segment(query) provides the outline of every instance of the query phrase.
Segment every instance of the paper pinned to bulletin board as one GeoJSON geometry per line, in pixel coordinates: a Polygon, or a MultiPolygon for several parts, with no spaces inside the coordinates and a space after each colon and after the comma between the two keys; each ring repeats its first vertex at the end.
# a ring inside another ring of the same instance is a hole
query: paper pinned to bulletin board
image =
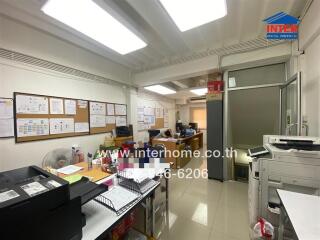
{"type": "Polygon", "coordinates": [[[116,116],[116,125],[117,127],[122,126],[126,126],[127,125],[127,121],[126,116],[116,116]]]}
{"type": "Polygon", "coordinates": [[[115,105],[110,103],[107,103],[107,114],[108,116],[112,116],[115,115],[115,105]]]}
{"type": "Polygon", "coordinates": [[[169,128],[169,113],[168,109],[164,109],[164,128],[169,128]]]}
{"type": "Polygon", "coordinates": [[[38,136],[42,136],[49,135],[49,119],[47,118],[29,118],[31,119],[25,118],[21,118],[17,119],[17,137],[25,137],[38,136]]]}
{"type": "Polygon", "coordinates": [[[105,116],[106,114],[106,103],[98,102],[90,102],[90,115],[101,115],[105,116]]]}
{"type": "Polygon", "coordinates": [[[75,132],[74,118],[50,118],[50,134],[58,134],[71,133],[75,132]]]}
{"type": "Polygon", "coordinates": [[[58,115],[63,114],[64,114],[64,106],[63,99],[61,98],[50,98],[50,114],[58,115]]]}
{"type": "Polygon", "coordinates": [[[22,95],[17,95],[16,98],[16,113],[19,114],[49,114],[49,104],[48,97],[44,96],[23,95],[22,95]]]}
{"type": "Polygon", "coordinates": [[[155,108],[151,107],[144,107],[144,115],[147,116],[154,116],[155,114],[155,108]]]}
{"type": "Polygon", "coordinates": [[[156,118],[163,118],[164,114],[164,109],[162,108],[156,108],[156,118]]]}
{"type": "Polygon", "coordinates": [[[13,99],[9,98],[0,98],[0,138],[4,138],[13,137],[14,135],[14,123],[13,104],[13,99]]]}
{"type": "Polygon", "coordinates": [[[64,99],[64,104],[65,114],[68,115],[76,115],[76,100],[66,99],[64,99]]]}
{"type": "Polygon", "coordinates": [[[126,116],[127,114],[127,112],[126,105],[122,104],[115,104],[115,115],[126,116]]]}
{"type": "Polygon", "coordinates": [[[139,106],[137,109],[137,113],[138,131],[142,131],[150,129],[155,129],[168,128],[169,126],[169,117],[168,110],[163,107],[156,107],[144,106],[146,107],[139,106]],[[165,115],[166,117],[166,122],[165,119],[165,115]]]}

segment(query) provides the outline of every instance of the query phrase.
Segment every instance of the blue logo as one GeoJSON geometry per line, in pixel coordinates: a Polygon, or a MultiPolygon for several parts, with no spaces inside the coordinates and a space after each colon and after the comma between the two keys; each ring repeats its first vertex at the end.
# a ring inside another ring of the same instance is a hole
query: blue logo
{"type": "Polygon", "coordinates": [[[298,39],[298,26],[300,22],[300,20],[299,19],[287,14],[283,12],[280,12],[270,17],[263,20],[263,21],[267,23],[266,30],[267,31],[266,38],[272,40],[276,39],[279,40],[294,40],[298,39]]]}

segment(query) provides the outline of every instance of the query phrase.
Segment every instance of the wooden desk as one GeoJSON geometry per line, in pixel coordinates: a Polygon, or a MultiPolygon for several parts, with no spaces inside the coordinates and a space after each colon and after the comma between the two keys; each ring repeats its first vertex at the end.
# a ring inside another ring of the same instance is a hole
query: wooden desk
{"type": "Polygon", "coordinates": [[[67,176],[78,175],[79,175],[91,178],[93,182],[96,182],[107,177],[111,176],[111,174],[104,172],[101,170],[101,166],[93,165],[93,167],[92,169],[88,169],[88,163],[86,162],[82,162],[74,165],[77,166],[84,168],[83,169],[73,174],[67,175],[59,173],[58,174],[59,177],[63,178],[67,176]]]}
{"type": "MultiPolygon", "coordinates": [[[[199,140],[199,148],[203,148],[203,132],[200,132],[196,134],[195,135],[183,138],[173,139],[168,139],[156,138],[152,139],[152,144],[153,146],[157,144],[163,144],[167,150],[167,151],[182,150],[183,146],[184,145],[189,144],[190,146],[193,139],[198,138],[199,140]]],[[[176,158],[172,156],[167,156],[165,159],[167,164],[168,163],[172,162],[173,164],[173,168],[181,168],[187,164],[191,159],[189,158],[176,158]]]]}
{"type": "Polygon", "coordinates": [[[199,149],[203,147],[203,132],[198,132],[200,133],[196,133],[195,135],[183,138],[178,138],[179,141],[187,144],[190,144],[193,139],[198,138],[199,140],[199,149]]]}

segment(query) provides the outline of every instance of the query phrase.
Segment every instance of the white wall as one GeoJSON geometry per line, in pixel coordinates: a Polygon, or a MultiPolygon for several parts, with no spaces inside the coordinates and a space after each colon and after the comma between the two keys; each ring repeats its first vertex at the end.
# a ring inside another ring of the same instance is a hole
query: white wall
{"type": "MultiPolygon", "coordinates": [[[[189,103],[191,104],[177,105],[177,112],[178,110],[180,115],[180,119],[184,124],[188,124],[191,122],[191,118],[190,111],[191,113],[191,108],[197,108],[202,107],[206,108],[206,103],[189,103]]],[[[207,130],[205,129],[200,131],[204,132],[203,141],[204,144],[207,144],[207,130]]]]}
{"type": "Polygon", "coordinates": [[[130,70],[122,66],[103,57],[63,40],[19,22],[8,18],[0,14],[0,48],[11,50],[25,54],[71,67],[94,74],[99,75],[114,80],[131,84],[131,74],[130,70]]]}
{"type": "MultiPolygon", "coordinates": [[[[300,26],[299,41],[299,49],[305,51],[305,53],[298,57],[292,57],[289,63],[291,70],[289,76],[301,70],[302,75],[302,113],[303,119],[307,120],[307,124],[309,125],[309,136],[320,136],[320,66],[320,34],[320,23],[319,19],[320,5],[320,1],[313,1],[300,26]]],[[[294,44],[292,49],[297,50],[298,46],[294,44]]]]}
{"type": "MultiPolygon", "coordinates": [[[[55,96],[114,102],[121,103],[126,103],[125,91],[122,87],[109,85],[103,83],[99,83],[88,80],[74,78],[51,72],[37,70],[33,68],[21,65],[0,59],[0,97],[12,97],[14,91],[22,92],[49,95],[55,96]]],[[[75,137],[59,139],[16,144],[13,138],[9,139],[0,139],[0,171],[16,168],[33,164],[37,165],[41,165],[41,161],[45,154],[53,149],[63,147],[68,148],[75,144],[79,144],[82,149],[85,153],[89,151],[94,152],[104,140],[105,134],[98,135],[75,137]]]]}
{"type": "Polygon", "coordinates": [[[307,122],[309,126],[309,135],[314,136],[320,136],[320,66],[320,35],[305,49],[305,55],[303,55],[299,58],[300,64],[300,69],[302,73],[302,116],[307,122]]]}
{"type": "MultiPolygon", "coordinates": [[[[142,131],[138,131],[137,124],[137,108],[140,107],[147,107],[160,108],[160,107],[168,109],[169,115],[169,128],[173,129],[174,131],[175,127],[176,118],[175,115],[176,110],[175,105],[175,100],[171,99],[157,95],[158,94],[153,94],[143,91],[131,90],[130,94],[132,118],[131,118],[133,126],[134,134],[134,140],[138,142],[138,141],[142,141],[145,142],[149,140],[148,130],[142,131]]],[[[162,130],[166,130],[164,129],[159,129],[162,130]]]]}

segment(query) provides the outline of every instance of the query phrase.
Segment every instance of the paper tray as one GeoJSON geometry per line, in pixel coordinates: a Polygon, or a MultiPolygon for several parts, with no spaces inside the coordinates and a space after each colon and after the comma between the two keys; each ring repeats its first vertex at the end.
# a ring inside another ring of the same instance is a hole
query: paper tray
{"type": "Polygon", "coordinates": [[[70,185],[70,198],[72,199],[76,197],[81,197],[81,203],[82,205],[93,199],[104,192],[108,190],[108,186],[101,184],[99,185],[95,183],[90,181],[88,178],[84,177],[83,176],[80,180],[70,185]]]}

